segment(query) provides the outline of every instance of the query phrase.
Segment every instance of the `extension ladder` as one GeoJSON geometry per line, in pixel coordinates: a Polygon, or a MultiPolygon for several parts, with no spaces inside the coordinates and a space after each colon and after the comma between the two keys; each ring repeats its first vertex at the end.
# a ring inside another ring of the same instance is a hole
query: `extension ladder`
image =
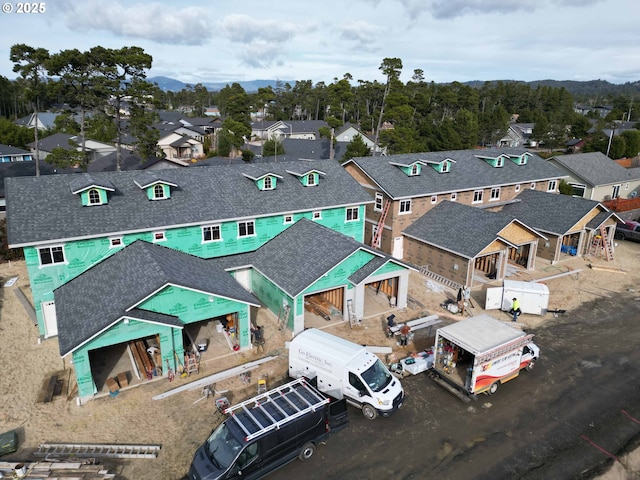
{"type": "Polygon", "coordinates": [[[38,449],[34,454],[35,456],[46,457],[66,457],[89,458],[156,458],[160,450],[161,445],[121,444],[80,444],[72,443],[68,444],[62,443],[44,443],[39,445],[38,449]]]}
{"type": "Polygon", "coordinates": [[[387,214],[390,208],[391,200],[387,200],[385,203],[377,225],[376,230],[373,236],[371,246],[375,248],[380,248],[380,239],[381,239],[387,214]]]}

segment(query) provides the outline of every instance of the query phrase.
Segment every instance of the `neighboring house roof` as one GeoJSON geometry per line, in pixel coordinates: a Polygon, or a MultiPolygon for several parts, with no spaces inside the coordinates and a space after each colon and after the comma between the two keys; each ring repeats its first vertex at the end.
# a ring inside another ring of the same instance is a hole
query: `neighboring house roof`
{"type": "Polygon", "coordinates": [[[354,163],[392,199],[417,197],[513,184],[535,182],[567,176],[562,171],[535,154],[531,154],[526,165],[518,165],[508,160],[504,162],[504,166],[500,168],[493,167],[480,157],[496,157],[502,154],[522,155],[527,149],[505,147],[479,150],[464,150],[405,154],[379,157],[361,157],[348,160],[345,164],[354,163]],[[408,176],[393,164],[409,165],[417,161],[440,162],[448,158],[455,162],[448,173],[439,173],[426,165],[420,175],[408,176]]]}
{"type": "Polygon", "coordinates": [[[150,201],[133,180],[140,174],[135,171],[107,172],[91,172],[95,180],[110,180],[116,189],[105,205],[83,207],[79,198],[71,193],[68,186],[75,175],[56,175],[33,178],[10,178],[6,180],[8,232],[9,243],[14,247],[71,239],[92,238],[134,231],[145,231],[206,223],[213,221],[253,218],[281,213],[290,213],[374,202],[371,196],[335,161],[313,161],[313,168],[325,173],[317,186],[305,187],[294,175],[287,173],[287,169],[298,170],[300,162],[274,163],[270,165],[273,173],[283,177],[274,190],[262,191],[243,174],[255,175],[257,168],[251,164],[189,168],[166,169],[162,174],[179,187],[172,192],[171,198],[159,201],[150,201]]]}
{"type": "MultiPolygon", "coordinates": [[[[35,161],[30,161],[28,162],[16,162],[0,163],[0,198],[5,198],[5,179],[13,177],[35,177],[36,163],[35,161]]],[[[39,161],[40,175],[50,175],[56,173],[55,167],[43,161],[39,161]]],[[[20,203],[20,201],[16,199],[16,203],[20,203]]]]}
{"type": "MultiPolygon", "coordinates": [[[[268,161],[287,161],[304,159],[309,160],[321,160],[330,158],[330,143],[328,139],[311,140],[286,138],[281,142],[284,149],[285,154],[276,156],[262,157],[268,161]]],[[[348,143],[339,142],[334,145],[334,159],[340,161],[343,157],[348,143]]],[[[257,155],[260,155],[263,147],[259,144],[246,144],[243,148],[249,149],[257,155]]]]}
{"type": "MultiPolygon", "coordinates": [[[[87,168],[87,172],[112,172],[116,171],[117,157],[117,152],[112,152],[104,156],[91,160],[87,168]]],[[[144,160],[139,157],[136,153],[126,149],[122,149],[120,167],[121,170],[137,170],[144,169],[146,165],[144,160]]]]}
{"type": "Polygon", "coordinates": [[[376,257],[385,259],[390,257],[345,235],[306,219],[301,219],[251,254],[251,265],[266,276],[291,296],[297,296],[332,269],[359,250],[364,250],[371,253],[376,257]]]}
{"type": "Polygon", "coordinates": [[[168,248],[138,240],[92,267],[54,291],[58,326],[58,339],[61,356],[65,356],[123,318],[134,318],[182,327],[182,323],[177,317],[141,310],[134,307],[167,286],[177,286],[257,306],[262,304],[227,273],[206,260],[168,248]],[[101,285],[97,295],[96,285],[101,285]]]}
{"type": "Polygon", "coordinates": [[[0,157],[5,156],[14,156],[31,155],[31,152],[19,148],[4,144],[0,144],[0,157]]]}
{"type": "MultiPolygon", "coordinates": [[[[53,129],[55,126],[55,120],[59,114],[54,112],[38,112],[38,123],[40,129],[53,129]]],[[[19,125],[26,126],[30,128],[35,128],[35,114],[33,113],[17,120],[15,123],[19,125]]]]}
{"type": "Polygon", "coordinates": [[[465,258],[472,259],[476,257],[492,243],[497,240],[509,245],[510,243],[498,234],[507,227],[515,222],[537,234],[537,233],[511,216],[503,213],[489,211],[449,201],[442,201],[405,229],[402,233],[420,241],[452,252],[465,258]],[[461,232],[467,230],[472,234],[452,234],[452,232],[461,232]]]}
{"type": "Polygon", "coordinates": [[[503,206],[501,211],[518,219],[537,230],[560,236],[566,234],[592,210],[599,207],[604,211],[607,209],[598,202],[578,197],[543,192],[529,189],[525,189],[518,196],[515,202],[503,206]]]}
{"type": "Polygon", "coordinates": [[[639,172],[634,169],[627,169],[621,166],[604,154],[600,152],[585,153],[562,155],[551,157],[548,161],[556,164],[561,168],[582,180],[587,184],[592,187],[617,183],[635,180],[640,180],[639,172]]]}
{"type": "MultiPolygon", "coordinates": [[[[40,151],[52,152],[54,148],[61,148],[65,149],[70,150],[77,148],[69,143],[70,140],[77,143],[76,139],[75,141],[76,136],[64,133],[56,133],[38,140],[38,147],[40,151]]],[[[36,145],[35,141],[26,145],[29,147],[35,149],[36,145]]]]}

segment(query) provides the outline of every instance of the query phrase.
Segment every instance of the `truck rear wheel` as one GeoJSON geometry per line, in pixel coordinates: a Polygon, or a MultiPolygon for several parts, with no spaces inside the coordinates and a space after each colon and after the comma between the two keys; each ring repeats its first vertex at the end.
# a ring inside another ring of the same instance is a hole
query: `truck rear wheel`
{"type": "Polygon", "coordinates": [[[378,415],[377,411],[375,408],[368,404],[364,404],[362,408],[362,412],[365,418],[369,419],[370,420],[374,420],[378,415]]]}
{"type": "Polygon", "coordinates": [[[493,395],[494,394],[498,391],[499,385],[498,381],[497,383],[493,383],[489,388],[487,392],[489,395],[493,395]]]}
{"type": "Polygon", "coordinates": [[[306,461],[310,459],[313,455],[315,453],[315,449],[316,447],[314,443],[308,442],[302,448],[298,457],[301,461],[306,461]]]}

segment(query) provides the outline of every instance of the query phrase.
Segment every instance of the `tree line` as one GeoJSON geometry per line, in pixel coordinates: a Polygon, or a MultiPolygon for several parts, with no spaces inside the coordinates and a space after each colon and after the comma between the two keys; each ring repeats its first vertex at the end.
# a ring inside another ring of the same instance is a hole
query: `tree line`
{"type": "MultiPolygon", "coordinates": [[[[196,116],[201,116],[205,107],[217,104],[224,121],[210,153],[228,157],[239,150],[251,136],[252,113],[260,113],[265,120],[325,120],[330,127],[320,132],[327,136],[347,122],[356,124],[390,154],[465,149],[496,144],[505,134],[511,121],[536,124],[532,137],[550,151],[563,148],[567,140],[573,138],[589,139],[585,150],[599,150],[613,158],[638,155],[640,142],[633,131],[607,139],[600,131],[620,119],[633,121],[638,118],[633,107],[633,96],[619,95],[606,98],[601,94],[597,99],[581,97],[583,103],[608,102],[614,108],[605,119],[594,113],[584,116],[575,111],[576,98],[565,88],[539,84],[535,87],[523,82],[486,82],[476,85],[458,83],[441,84],[425,81],[425,71],[416,68],[408,82],[400,81],[403,65],[400,58],[384,58],[379,68],[386,81],[356,80],[348,73],[330,83],[299,80],[293,84],[276,82],[275,87],[259,88],[257,92],[247,92],[236,82],[213,93],[200,84],[176,92],[164,91],[146,81],[146,71],[151,68],[152,58],[139,47],[125,47],[115,50],[95,47],[86,52],[67,50],[52,55],[44,49],[21,44],[12,46],[10,58],[20,78],[13,81],[0,77],[0,113],[10,119],[28,111],[36,113],[55,104],[66,103],[79,112],[80,124],[69,114],[59,116],[56,127],[62,131],[78,130],[80,137],[119,143],[125,131],[137,138],[136,150],[144,157],[158,154],[157,145],[159,134],[151,125],[160,109],[175,110],[188,106],[196,116]],[[124,104],[129,110],[126,120],[122,117],[124,104]]],[[[72,161],[81,164],[87,160],[82,149],[72,161]]],[[[362,153],[360,143],[351,148],[349,155],[362,153]]],[[[69,152],[60,152],[60,162],[69,162],[69,152]]],[[[277,145],[265,145],[280,155],[277,145]]]]}

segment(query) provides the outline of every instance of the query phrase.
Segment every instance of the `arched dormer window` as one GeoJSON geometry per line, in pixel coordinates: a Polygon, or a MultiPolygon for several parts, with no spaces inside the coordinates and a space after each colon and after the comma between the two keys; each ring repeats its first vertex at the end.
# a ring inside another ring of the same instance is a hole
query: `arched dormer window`
{"type": "Polygon", "coordinates": [[[88,191],[88,204],[91,205],[98,205],[102,204],[101,196],[99,190],[95,188],[93,188],[88,191]]]}
{"type": "Polygon", "coordinates": [[[312,186],[316,185],[316,177],[314,173],[309,173],[307,176],[307,186],[312,186]]]}
{"type": "Polygon", "coordinates": [[[153,190],[153,195],[154,199],[161,199],[165,198],[165,193],[164,186],[161,184],[155,184],[153,190]]]}
{"type": "Polygon", "coordinates": [[[264,190],[272,190],[273,188],[272,177],[270,176],[266,176],[264,179],[264,190]]]}

